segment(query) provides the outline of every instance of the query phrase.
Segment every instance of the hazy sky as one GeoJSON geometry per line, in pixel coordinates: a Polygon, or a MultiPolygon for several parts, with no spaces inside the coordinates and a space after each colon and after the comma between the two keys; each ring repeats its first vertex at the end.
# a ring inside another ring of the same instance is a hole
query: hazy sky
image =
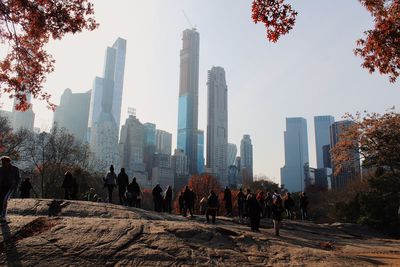
{"type": "MultiPolygon", "coordinates": [[[[179,79],[179,58],[182,31],[189,26],[182,13],[183,8],[200,33],[199,129],[206,129],[206,88],[207,72],[213,65],[225,67],[228,87],[229,125],[229,142],[239,145],[243,134],[250,134],[253,142],[254,154],[254,173],[266,175],[280,182],[280,168],[284,165],[283,136],[286,117],[301,116],[307,119],[308,127],[310,163],[315,166],[315,149],[313,115],[333,115],[338,121],[344,113],[364,110],[382,112],[400,101],[399,83],[390,85],[387,78],[378,74],[371,75],[360,67],[361,60],[353,55],[356,40],[363,36],[363,32],[371,27],[373,20],[357,0],[312,0],[292,1],[299,14],[295,29],[276,44],[267,43],[263,24],[255,25],[251,20],[251,0],[95,0],[96,19],[101,24],[98,30],[67,37],[60,41],[52,42],[48,47],[56,60],[55,72],[48,76],[44,89],[53,95],[53,101],[57,104],[65,88],[71,88],[75,93],[90,90],[94,76],[102,76],[105,48],[111,46],[117,37],[127,38],[127,51],[122,112],[122,123],[127,116],[128,107],[136,108],[138,118],[143,122],[154,122],[159,128],[173,133],[173,146],[176,146],[177,115],[179,79]]],[[[35,101],[36,126],[43,129],[51,126],[53,114],[46,109],[45,103],[35,101]]],[[[3,96],[4,109],[11,109],[11,102],[3,96]]],[[[1,46],[2,54],[8,48],[1,46]]]]}

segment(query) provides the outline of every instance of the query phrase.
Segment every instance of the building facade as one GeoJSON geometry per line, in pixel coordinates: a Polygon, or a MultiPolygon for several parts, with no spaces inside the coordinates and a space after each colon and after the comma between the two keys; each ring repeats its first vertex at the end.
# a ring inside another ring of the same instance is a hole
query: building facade
{"type": "Polygon", "coordinates": [[[60,128],[66,128],[68,132],[74,135],[76,139],[83,141],[86,140],[86,137],[88,125],[89,109],[90,103],[91,91],[84,93],[72,93],[71,89],[67,88],[61,96],[60,103],[57,107],[54,113],[53,122],[53,127],[56,126],[60,128]]]}
{"type": "Polygon", "coordinates": [[[198,132],[198,138],[197,159],[197,163],[198,173],[204,173],[205,164],[204,151],[204,131],[200,130],[198,132]]]}
{"type": "Polygon", "coordinates": [[[188,29],[183,32],[183,45],[180,54],[180,72],[179,95],[178,122],[177,147],[185,152],[188,158],[189,171],[192,175],[198,173],[197,161],[198,135],[198,97],[199,93],[198,89],[199,71],[199,50],[200,40],[199,33],[194,29],[188,29]]]}
{"type": "Polygon", "coordinates": [[[253,147],[250,135],[244,135],[241,141],[240,150],[240,165],[241,163],[240,172],[242,177],[242,183],[244,183],[244,180],[253,181],[253,147]]]}
{"type": "Polygon", "coordinates": [[[330,127],[334,122],[334,118],[335,117],[327,115],[329,116],[315,116],[314,119],[315,136],[316,150],[317,168],[326,168],[329,166],[325,166],[324,161],[324,146],[329,145],[330,145],[330,127]]]}
{"type": "Polygon", "coordinates": [[[237,146],[234,144],[228,143],[227,146],[227,165],[228,167],[236,164],[235,163],[235,162],[237,154],[237,146]]]}
{"type": "Polygon", "coordinates": [[[158,153],[171,155],[172,147],[172,134],[168,132],[161,130],[157,129],[156,132],[156,152],[158,153]]]}
{"type": "Polygon", "coordinates": [[[303,118],[286,118],[286,130],[284,133],[285,161],[285,165],[281,169],[281,184],[290,192],[299,192],[305,190],[305,180],[306,180],[304,168],[309,164],[308,144],[307,127],[307,121],[303,118]]]}

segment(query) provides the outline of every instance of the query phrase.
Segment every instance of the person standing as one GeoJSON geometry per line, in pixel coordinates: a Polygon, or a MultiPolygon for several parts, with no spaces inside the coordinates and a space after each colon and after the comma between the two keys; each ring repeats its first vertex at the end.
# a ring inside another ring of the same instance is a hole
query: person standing
{"type": "Polygon", "coordinates": [[[251,194],[249,198],[247,203],[248,209],[248,214],[250,221],[251,230],[254,232],[259,232],[260,221],[262,210],[262,209],[258,200],[255,194],[251,194]]]}
{"type": "Polygon", "coordinates": [[[109,171],[106,176],[106,177],[103,178],[104,182],[104,185],[107,189],[108,193],[108,202],[111,203],[112,203],[112,196],[114,188],[116,185],[117,176],[116,175],[114,171],[114,167],[115,166],[111,165],[109,171]]]}
{"type": "Polygon", "coordinates": [[[258,202],[259,202],[259,203],[261,210],[262,217],[265,218],[265,213],[266,215],[265,208],[265,198],[264,193],[261,189],[261,192],[260,190],[256,197],[258,202]]]}
{"type": "Polygon", "coordinates": [[[141,197],[141,192],[140,187],[136,180],[136,177],[134,177],[132,181],[127,187],[127,193],[129,206],[132,207],[140,208],[139,198],[141,197]]]}
{"type": "Polygon", "coordinates": [[[120,205],[125,205],[126,203],[126,199],[125,194],[126,196],[127,187],[129,183],[129,178],[125,171],[125,168],[121,168],[121,170],[119,174],[118,173],[117,181],[119,197],[120,205]]]}
{"type": "Polygon", "coordinates": [[[19,169],[15,166],[11,164],[11,158],[7,157],[2,157],[1,160],[2,167],[0,169],[0,223],[7,223],[7,207],[8,201],[14,191],[17,189],[20,182],[20,174],[19,169]]]}
{"type": "Polygon", "coordinates": [[[71,172],[67,171],[64,175],[64,179],[63,181],[62,188],[64,188],[64,199],[69,200],[73,199],[74,192],[75,188],[74,180],[71,172]]]}
{"type": "Polygon", "coordinates": [[[185,208],[184,193],[185,192],[181,191],[178,199],[179,204],[179,208],[180,214],[181,215],[185,216],[184,212],[185,208]]]}
{"type": "Polygon", "coordinates": [[[286,212],[286,214],[287,218],[291,220],[294,216],[293,215],[293,209],[295,205],[294,200],[292,198],[290,193],[288,192],[287,192],[284,198],[283,205],[286,212]]]}
{"type": "Polygon", "coordinates": [[[207,202],[208,198],[205,196],[203,197],[202,197],[199,204],[200,206],[200,215],[205,215],[207,206],[207,202]]]}
{"type": "Polygon", "coordinates": [[[301,192],[303,193],[300,193],[300,198],[299,203],[300,201],[300,207],[301,219],[303,220],[307,220],[308,214],[307,215],[308,201],[308,197],[307,197],[305,192],[301,192]]]}
{"type": "Polygon", "coordinates": [[[29,198],[30,198],[30,190],[33,190],[32,184],[30,182],[30,178],[27,177],[21,184],[20,187],[20,196],[22,199],[29,198]]]}
{"type": "Polygon", "coordinates": [[[274,225],[275,235],[277,236],[281,235],[279,234],[282,220],[282,214],[284,211],[282,200],[280,196],[277,196],[274,201],[272,207],[272,216],[274,225]]]}
{"type": "Polygon", "coordinates": [[[228,186],[225,189],[224,194],[225,208],[227,212],[227,214],[225,215],[230,216],[232,213],[232,196],[231,191],[228,186]]]}
{"type": "Polygon", "coordinates": [[[173,194],[171,186],[168,186],[168,187],[165,193],[164,199],[165,207],[165,211],[169,213],[173,212],[172,211],[172,194],[173,194]]]}
{"type": "Polygon", "coordinates": [[[245,194],[244,195],[243,191],[241,187],[237,196],[238,212],[239,217],[239,221],[241,222],[243,221],[244,213],[244,207],[246,199],[245,194]]]}
{"type": "Polygon", "coordinates": [[[159,184],[158,184],[153,188],[152,193],[154,205],[154,210],[157,212],[161,212],[162,210],[162,203],[163,199],[162,194],[163,191],[159,184]]]}
{"type": "Polygon", "coordinates": [[[194,204],[192,204],[193,200],[193,198],[192,191],[190,190],[188,186],[186,186],[183,194],[184,204],[184,216],[188,215],[187,214],[188,209],[189,210],[190,216],[193,217],[193,209],[194,204]]]}
{"type": "Polygon", "coordinates": [[[273,203],[272,197],[270,193],[271,192],[267,192],[265,199],[266,207],[266,216],[269,220],[271,218],[272,210],[272,201],[273,203]]]}
{"type": "Polygon", "coordinates": [[[213,217],[212,218],[212,223],[215,224],[216,220],[216,216],[218,208],[218,198],[214,191],[212,190],[211,189],[210,194],[208,197],[207,204],[206,218],[206,222],[209,223],[209,216],[213,217]]]}

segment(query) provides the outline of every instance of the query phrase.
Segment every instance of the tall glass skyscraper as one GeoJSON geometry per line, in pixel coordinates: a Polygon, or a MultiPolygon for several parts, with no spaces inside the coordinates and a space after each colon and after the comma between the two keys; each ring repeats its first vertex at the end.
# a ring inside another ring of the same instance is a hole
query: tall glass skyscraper
{"type": "Polygon", "coordinates": [[[323,168],[327,168],[330,166],[325,166],[324,163],[324,152],[323,147],[330,144],[330,133],[329,128],[334,122],[334,117],[332,116],[315,116],[314,119],[315,135],[316,149],[317,167],[318,169],[323,168]]]}
{"type": "Polygon", "coordinates": [[[305,191],[305,167],[308,168],[309,161],[307,129],[307,121],[303,118],[286,118],[286,130],[284,133],[285,159],[285,166],[281,170],[281,184],[283,184],[288,191],[293,192],[305,191]]]}
{"type": "Polygon", "coordinates": [[[189,174],[194,174],[198,173],[198,163],[197,159],[198,155],[197,151],[198,147],[198,91],[199,69],[199,33],[194,29],[188,29],[183,32],[183,46],[180,53],[180,81],[179,96],[178,119],[178,124],[177,147],[183,150],[188,159],[189,174]]]}
{"type": "Polygon", "coordinates": [[[240,150],[240,170],[242,177],[243,180],[248,180],[253,181],[253,147],[250,135],[243,135],[243,137],[241,141],[240,150]]]}
{"type": "Polygon", "coordinates": [[[221,67],[212,67],[212,69],[208,71],[208,80],[207,84],[208,88],[207,125],[207,167],[217,176],[221,186],[228,186],[227,171],[227,166],[228,126],[227,92],[228,91],[226,83],[225,70],[221,67]]]}

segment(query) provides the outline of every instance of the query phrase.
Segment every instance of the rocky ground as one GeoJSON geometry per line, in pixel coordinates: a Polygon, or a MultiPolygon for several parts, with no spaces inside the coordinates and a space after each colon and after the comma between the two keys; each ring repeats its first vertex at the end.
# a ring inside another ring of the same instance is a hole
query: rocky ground
{"type": "Polygon", "coordinates": [[[309,222],[285,221],[280,238],[273,235],[272,224],[269,220],[262,221],[261,233],[252,233],[247,226],[239,224],[231,219],[220,217],[216,226],[205,224],[202,217],[187,219],[180,216],[160,214],[142,210],[100,203],[54,200],[23,200],[13,199],[9,205],[10,223],[1,226],[0,250],[0,264],[11,266],[158,266],[346,266],[372,266],[385,265],[400,266],[400,240],[395,240],[376,234],[358,226],[346,224],[319,225],[309,222]]]}

